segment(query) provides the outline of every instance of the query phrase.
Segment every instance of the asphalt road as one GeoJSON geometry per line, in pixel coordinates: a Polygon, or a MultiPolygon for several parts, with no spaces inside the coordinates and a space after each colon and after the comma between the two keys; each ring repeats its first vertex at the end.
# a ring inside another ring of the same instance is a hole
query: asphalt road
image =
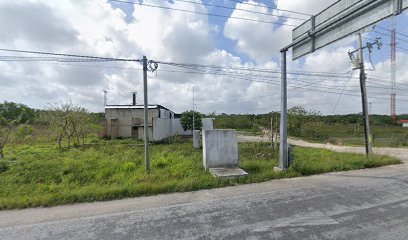
{"type": "Polygon", "coordinates": [[[315,176],[280,180],[257,184],[185,193],[179,193],[133,199],[55,207],[0,212],[0,240],[31,239],[177,239],[388,239],[408,239],[408,164],[380,168],[327,174],[315,176]]]}

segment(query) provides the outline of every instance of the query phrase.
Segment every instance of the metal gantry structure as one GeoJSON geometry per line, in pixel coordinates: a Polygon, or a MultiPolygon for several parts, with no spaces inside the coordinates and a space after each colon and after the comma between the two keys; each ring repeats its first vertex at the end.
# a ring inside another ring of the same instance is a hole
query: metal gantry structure
{"type": "Polygon", "coordinates": [[[396,19],[395,14],[392,18],[391,29],[390,34],[391,32],[391,43],[390,41],[391,55],[390,57],[391,61],[391,111],[391,115],[393,120],[396,121],[396,68],[397,64],[396,53],[396,49],[397,45],[396,40],[396,19]]]}
{"type": "MultiPolygon", "coordinates": [[[[408,0],[339,0],[294,29],[292,33],[293,40],[291,44],[281,49],[281,65],[282,69],[281,84],[281,108],[280,151],[280,168],[285,170],[288,166],[287,122],[287,87],[286,56],[289,49],[293,48],[292,56],[294,60],[306,55],[346,37],[354,34],[386,18],[397,15],[408,8],[408,0]]],[[[365,79],[365,74],[363,70],[360,74],[360,79],[365,79]]],[[[364,95],[365,84],[361,84],[362,95],[364,95]]],[[[367,108],[367,104],[363,101],[363,113],[367,108]]],[[[365,83],[365,81],[360,81],[360,83],[365,83]]],[[[359,47],[361,52],[362,46],[359,47]]]]}

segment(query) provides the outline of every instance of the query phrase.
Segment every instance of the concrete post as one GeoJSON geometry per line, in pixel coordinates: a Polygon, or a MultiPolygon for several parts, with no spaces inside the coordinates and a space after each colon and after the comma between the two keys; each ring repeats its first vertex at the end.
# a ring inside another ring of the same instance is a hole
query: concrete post
{"type": "Polygon", "coordinates": [[[201,137],[200,135],[201,131],[199,130],[194,130],[193,133],[193,145],[195,149],[197,149],[201,148],[201,137]]]}
{"type": "Polygon", "coordinates": [[[370,129],[370,125],[367,100],[366,82],[366,78],[364,64],[364,59],[361,33],[358,33],[359,55],[360,80],[360,85],[362,96],[362,106],[364,121],[365,143],[365,145],[366,155],[370,155],[372,152],[372,138],[370,129]]]}
{"type": "Polygon", "coordinates": [[[146,164],[145,168],[146,172],[150,172],[150,167],[149,148],[149,137],[148,132],[149,134],[148,128],[149,130],[148,113],[148,99],[147,80],[147,60],[146,56],[143,56],[143,79],[144,99],[144,133],[145,153],[145,164],[146,164]]]}

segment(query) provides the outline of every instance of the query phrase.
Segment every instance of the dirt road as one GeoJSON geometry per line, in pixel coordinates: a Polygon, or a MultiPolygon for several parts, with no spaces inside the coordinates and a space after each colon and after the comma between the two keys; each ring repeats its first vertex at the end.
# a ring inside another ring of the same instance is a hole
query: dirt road
{"type": "MultiPolygon", "coordinates": [[[[364,147],[341,146],[329,144],[312,143],[297,139],[290,139],[287,141],[291,144],[298,146],[316,148],[320,148],[327,149],[338,152],[364,153],[364,147]]],[[[405,163],[408,163],[408,148],[373,148],[374,153],[382,155],[386,155],[398,158],[405,163]]],[[[268,142],[269,140],[268,138],[259,136],[252,136],[238,135],[238,142],[268,142]]]]}

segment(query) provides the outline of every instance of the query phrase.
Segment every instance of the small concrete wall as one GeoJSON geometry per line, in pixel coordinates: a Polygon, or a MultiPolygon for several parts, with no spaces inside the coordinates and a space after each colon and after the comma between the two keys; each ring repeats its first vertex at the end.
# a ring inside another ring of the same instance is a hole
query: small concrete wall
{"type": "Polygon", "coordinates": [[[153,119],[153,137],[152,141],[159,141],[164,139],[172,135],[172,128],[171,119],[164,119],[157,118],[153,119]]]}
{"type": "Polygon", "coordinates": [[[195,130],[193,133],[193,146],[196,150],[197,149],[201,148],[201,135],[200,137],[201,131],[199,130],[195,130]]]}
{"type": "Polygon", "coordinates": [[[186,131],[183,130],[185,129],[183,129],[179,118],[175,118],[177,119],[171,119],[172,123],[172,135],[176,135],[176,134],[185,136],[186,135],[190,135],[192,134],[190,130],[186,131]]]}
{"type": "Polygon", "coordinates": [[[203,130],[202,140],[203,148],[203,164],[206,170],[210,168],[229,167],[233,167],[238,165],[238,150],[237,135],[235,130],[203,130]]]}
{"type": "Polygon", "coordinates": [[[213,125],[214,119],[212,118],[202,118],[202,130],[213,130],[214,128],[214,123],[213,125]]]}

